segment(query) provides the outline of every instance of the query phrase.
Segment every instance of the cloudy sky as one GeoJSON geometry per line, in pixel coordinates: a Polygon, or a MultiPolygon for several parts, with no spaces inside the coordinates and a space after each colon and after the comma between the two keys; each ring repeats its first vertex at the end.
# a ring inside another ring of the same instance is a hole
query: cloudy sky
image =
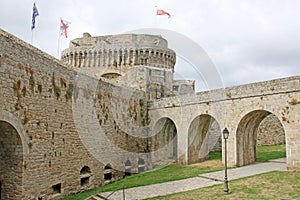
{"type": "MultiPolygon", "coordinates": [[[[183,35],[193,41],[205,51],[219,73],[226,86],[231,86],[284,77],[296,75],[300,75],[300,0],[294,0],[180,0],[62,0],[36,0],[37,6],[40,14],[36,19],[36,28],[33,33],[30,31],[33,0],[0,0],[0,22],[1,28],[25,41],[32,44],[57,58],[59,27],[59,18],[70,20],[69,38],[60,40],[60,51],[67,48],[70,39],[81,37],[83,32],[88,32],[92,35],[102,35],[119,34],[138,29],[150,28],[170,30],[183,35]],[[168,12],[173,16],[155,16],[156,10],[156,6],[168,12]]],[[[180,57],[176,69],[177,77],[199,79],[199,75],[193,71],[195,66],[191,67],[180,57]]],[[[200,80],[196,83],[198,89],[208,89],[200,80]]]]}

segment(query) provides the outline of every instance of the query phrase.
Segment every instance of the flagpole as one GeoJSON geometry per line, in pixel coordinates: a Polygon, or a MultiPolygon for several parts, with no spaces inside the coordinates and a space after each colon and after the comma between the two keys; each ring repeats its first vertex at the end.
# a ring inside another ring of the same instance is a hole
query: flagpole
{"type": "Polygon", "coordinates": [[[61,27],[61,17],[59,21],[59,26],[58,39],[57,54],[57,58],[60,59],[59,57],[60,53],[60,44],[61,30],[60,31],[61,27]]]}
{"type": "Polygon", "coordinates": [[[154,22],[154,27],[157,27],[157,11],[158,7],[156,6],[155,5],[155,9],[154,22]]]}
{"type": "Polygon", "coordinates": [[[57,54],[57,58],[60,59],[59,57],[60,53],[60,38],[58,38],[58,43],[57,54]]]}
{"type": "Polygon", "coordinates": [[[57,58],[60,59],[59,57],[60,55],[60,32],[59,30],[58,41],[57,54],[57,58]]]}
{"type": "Polygon", "coordinates": [[[36,1],[34,1],[33,8],[32,18],[31,33],[31,44],[33,44],[33,34],[35,27],[36,20],[35,22],[35,20],[38,15],[39,17],[39,13],[36,6],[36,1]]]}
{"type": "Polygon", "coordinates": [[[31,31],[31,46],[33,43],[33,28],[31,31]]]}

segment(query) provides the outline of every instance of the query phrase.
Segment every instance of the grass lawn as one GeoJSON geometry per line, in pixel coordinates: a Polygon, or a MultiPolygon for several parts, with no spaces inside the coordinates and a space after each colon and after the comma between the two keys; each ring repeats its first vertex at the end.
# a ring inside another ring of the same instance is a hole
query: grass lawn
{"type": "Polygon", "coordinates": [[[268,146],[261,146],[257,147],[257,162],[266,162],[270,160],[279,158],[286,157],[286,145],[284,144],[280,144],[282,145],[268,146]]]}
{"type": "MultiPolygon", "coordinates": [[[[273,159],[281,158],[286,157],[286,145],[284,144],[279,144],[281,145],[267,146],[258,146],[257,149],[257,162],[266,162],[273,159]]],[[[216,151],[218,152],[210,152],[209,156],[209,160],[221,160],[222,155],[221,151],[216,151]]]]}
{"type": "Polygon", "coordinates": [[[275,171],[250,177],[229,181],[229,194],[225,195],[223,193],[223,184],[216,185],[204,188],[194,190],[186,192],[178,193],[161,197],[151,198],[147,200],[161,200],[165,199],[172,200],[197,200],[202,199],[221,200],[232,200],[251,199],[255,200],[260,199],[270,200],[277,199],[291,199],[300,199],[300,172],[286,171],[275,171]]]}
{"type": "Polygon", "coordinates": [[[145,172],[135,175],[127,177],[119,181],[106,185],[102,187],[67,197],[62,200],[79,200],[84,199],[91,195],[107,191],[112,191],[124,188],[122,187],[128,188],[147,185],[164,182],[183,179],[197,176],[197,175],[209,172],[217,171],[223,169],[223,166],[220,160],[211,160],[197,164],[184,166],[182,165],[170,165],[166,166],[153,170],[145,172]]]}
{"type": "MultiPolygon", "coordinates": [[[[91,195],[107,191],[112,191],[124,188],[122,187],[128,188],[147,185],[164,182],[183,179],[197,176],[197,175],[214,171],[223,170],[224,167],[221,161],[222,156],[221,152],[211,152],[209,155],[209,160],[197,164],[182,166],[184,165],[175,165],[173,164],[149,171],[135,175],[127,177],[119,181],[109,184],[105,186],[81,193],[64,198],[63,200],[79,200],[84,199],[91,195]]],[[[272,146],[258,147],[257,149],[258,161],[264,162],[270,159],[285,157],[285,145],[275,145],[277,146],[272,146]]]]}

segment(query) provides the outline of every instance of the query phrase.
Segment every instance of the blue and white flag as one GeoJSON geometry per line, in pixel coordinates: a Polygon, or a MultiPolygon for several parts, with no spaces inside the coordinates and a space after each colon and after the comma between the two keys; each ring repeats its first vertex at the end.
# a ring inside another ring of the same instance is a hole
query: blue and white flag
{"type": "Polygon", "coordinates": [[[31,29],[32,31],[35,27],[35,19],[39,14],[35,3],[33,4],[33,8],[32,23],[31,29]]]}

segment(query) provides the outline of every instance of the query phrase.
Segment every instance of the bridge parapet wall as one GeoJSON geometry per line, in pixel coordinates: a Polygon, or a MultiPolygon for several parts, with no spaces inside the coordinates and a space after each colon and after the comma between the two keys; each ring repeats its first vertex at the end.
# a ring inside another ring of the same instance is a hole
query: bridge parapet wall
{"type": "MultiPolygon", "coordinates": [[[[300,76],[294,76],[292,77],[278,79],[267,81],[242,85],[219,89],[209,91],[199,92],[195,94],[170,97],[154,100],[149,102],[149,106],[150,110],[160,109],[165,108],[188,105],[223,101],[239,99],[243,98],[260,97],[271,95],[280,94],[287,94],[292,92],[296,92],[300,91],[300,76]]],[[[291,101],[298,101],[295,99],[291,99],[291,101]]]]}
{"type": "Polygon", "coordinates": [[[285,93],[296,92],[300,90],[300,76],[292,76],[294,77],[290,77],[272,80],[254,83],[237,86],[226,88],[225,93],[226,97],[229,99],[245,98],[270,95],[274,94],[285,93]]]}

